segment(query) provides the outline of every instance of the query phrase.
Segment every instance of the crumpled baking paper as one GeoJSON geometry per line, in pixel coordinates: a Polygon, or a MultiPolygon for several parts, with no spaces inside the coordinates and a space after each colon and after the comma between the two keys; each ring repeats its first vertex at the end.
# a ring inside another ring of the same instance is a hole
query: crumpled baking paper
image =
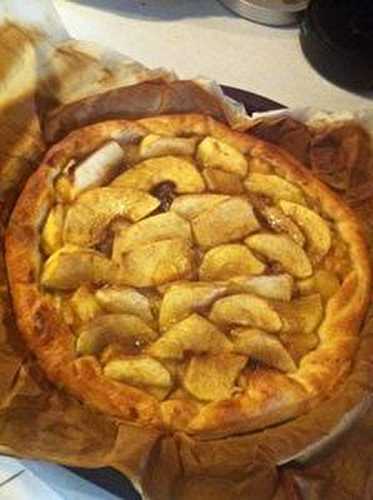
{"type": "MultiPolygon", "coordinates": [[[[370,451],[373,447],[373,438],[369,424],[373,413],[370,402],[373,379],[372,355],[373,349],[373,320],[371,312],[363,333],[362,347],[352,374],[335,396],[321,405],[314,411],[295,420],[260,432],[210,441],[194,439],[182,433],[166,435],[155,429],[143,429],[111,419],[89,408],[50,384],[24,346],[15,325],[7,285],[3,254],[1,250],[0,264],[0,452],[7,454],[93,468],[105,466],[114,467],[130,478],[137,489],[149,500],[227,500],[240,498],[262,500],[300,498],[324,499],[347,498],[371,498],[372,491],[370,451]],[[343,447],[335,448],[336,434],[349,431],[343,447]],[[322,441],[322,456],[316,444],[330,436],[327,445],[322,441]]],[[[161,69],[149,70],[133,60],[87,43],[69,39],[49,0],[35,0],[24,8],[23,0],[3,0],[0,7],[0,235],[4,231],[13,206],[26,180],[37,166],[47,146],[43,132],[43,121],[63,105],[101,92],[150,80],[172,84],[176,79],[174,72],[161,69]]],[[[220,88],[210,81],[197,80],[197,84],[212,93],[220,102],[228,122],[241,129],[255,124],[242,113],[242,107],[222,99],[220,88]]]]}

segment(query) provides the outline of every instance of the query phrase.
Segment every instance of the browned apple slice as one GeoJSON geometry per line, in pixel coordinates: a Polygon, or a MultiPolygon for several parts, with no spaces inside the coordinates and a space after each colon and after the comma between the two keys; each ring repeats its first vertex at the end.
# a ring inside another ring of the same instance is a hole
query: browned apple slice
{"type": "Polygon", "coordinates": [[[184,319],[193,312],[197,312],[205,310],[211,305],[213,301],[222,296],[225,292],[227,287],[223,284],[219,284],[196,282],[184,282],[186,283],[175,284],[171,286],[166,290],[161,306],[159,317],[159,322],[161,330],[167,329],[176,323],[184,319]]]}
{"type": "Polygon", "coordinates": [[[152,158],[144,161],[123,173],[113,181],[112,186],[116,187],[138,189],[144,191],[150,191],[159,184],[167,181],[175,184],[177,193],[202,193],[205,189],[205,185],[202,177],[194,165],[190,161],[180,157],[168,156],[164,156],[159,158],[152,158]]]}
{"type": "Polygon", "coordinates": [[[269,174],[273,171],[273,166],[269,163],[261,158],[257,157],[251,157],[249,161],[249,172],[252,173],[269,174]]]}
{"type": "Polygon", "coordinates": [[[251,275],[260,274],[264,272],[266,266],[259,259],[258,260],[246,246],[238,244],[224,244],[216,247],[208,251],[205,255],[199,269],[199,276],[201,280],[210,281],[222,281],[227,280],[235,276],[244,275],[251,275]]]}
{"type": "Polygon", "coordinates": [[[274,306],[279,314],[283,322],[283,331],[311,333],[315,330],[322,320],[323,314],[323,308],[320,294],[316,293],[316,294],[305,296],[290,302],[276,302],[274,306]]]}
{"type": "Polygon", "coordinates": [[[278,334],[279,338],[284,346],[296,363],[298,363],[301,361],[302,357],[317,347],[319,343],[319,338],[317,334],[313,333],[306,333],[299,331],[297,332],[281,332],[278,334]]]}
{"type": "Polygon", "coordinates": [[[147,350],[148,354],[161,359],[169,359],[182,360],[185,352],[200,353],[217,353],[231,350],[231,344],[222,332],[220,332],[216,326],[198,314],[193,314],[175,325],[164,334],[152,345],[147,350]]]}
{"type": "Polygon", "coordinates": [[[289,301],[291,300],[294,283],[294,279],[288,274],[280,274],[278,275],[250,276],[238,276],[230,280],[230,289],[236,292],[247,292],[255,294],[265,298],[284,301],[289,301]]]}
{"type": "Polygon", "coordinates": [[[109,362],[104,369],[104,376],[138,387],[156,387],[170,389],[172,385],[172,379],[169,373],[162,364],[148,356],[137,357],[133,357],[123,358],[109,362]]]}
{"type": "Polygon", "coordinates": [[[210,319],[219,325],[236,325],[251,326],[271,332],[277,332],[281,329],[282,325],[281,319],[276,311],[268,302],[263,299],[250,294],[237,294],[226,297],[220,299],[215,302],[210,313],[210,319]]]}
{"type": "Polygon", "coordinates": [[[304,280],[299,280],[297,284],[299,292],[303,295],[308,295],[316,292],[320,294],[325,303],[337,292],[340,287],[340,282],[336,273],[326,270],[320,269],[314,272],[316,273],[313,276],[304,280]]]}
{"type": "Polygon", "coordinates": [[[151,309],[151,304],[148,298],[133,288],[127,287],[123,288],[115,287],[107,287],[97,290],[95,295],[98,302],[103,309],[111,313],[121,313],[135,315],[139,317],[148,323],[153,321],[153,315],[151,309]]]}
{"type": "Polygon", "coordinates": [[[197,149],[197,159],[204,167],[209,168],[209,167],[221,169],[227,172],[235,173],[243,177],[246,175],[248,166],[245,156],[239,151],[230,145],[213,137],[207,137],[201,141],[197,149]]]}
{"type": "Polygon", "coordinates": [[[78,165],[75,170],[74,173],[73,187],[74,197],[83,191],[106,184],[111,180],[117,171],[118,167],[124,159],[124,152],[120,145],[114,141],[110,141],[94,152],[78,165]]]}
{"type": "Polygon", "coordinates": [[[316,212],[296,203],[292,203],[287,201],[281,201],[280,206],[284,213],[291,217],[300,227],[306,236],[308,245],[308,249],[314,261],[319,262],[328,252],[331,246],[331,233],[328,225],[316,212]]]}
{"type": "Polygon", "coordinates": [[[85,284],[100,284],[112,281],[117,269],[113,262],[108,259],[102,254],[93,250],[78,247],[71,245],[67,245],[50,256],[44,265],[41,278],[41,284],[46,287],[60,289],[64,290],[73,289],[85,284]]]}
{"type": "Polygon", "coordinates": [[[121,255],[130,251],[141,245],[163,240],[180,238],[190,241],[192,240],[191,228],[189,222],[184,219],[172,211],[147,218],[121,231],[116,235],[114,243],[113,259],[121,261],[121,255]]]}
{"type": "Polygon", "coordinates": [[[298,227],[292,220],[291,218],[286,216],[282,210],[277,207],[273,206],[263,206],[260,211],[262,215],[266,220],[268,224],[275,232],[280,233],[285,233],[294,241],[300,246],[304,246],[306,240],[302,232],[298,227]]]}
{"type": "Polygon", "coordinates": [[[241,198],[234,198],[232,197],[220,203],[209,210],[200,214],[192,220],[192,224],[193,232],[198,244],[203,247],[212,247],[221,244],[241,239],[259,228],[259,224],[254,214],[252,206],[245,200],[241,198]]]}
{"type": "Polygon", "coordinates": [[[103,312],[93,293],[85,286],[80,286],[75,292],[71,298],[70,303],[75,314],[81,322],[87,322],[91,320],[103,312]]]}
{"type": "Polygon", "coordinates": [[[76,347],[78,354],[85,355],[91,355],[100,353],[108,344],[118,344],[131,353],[137,351],[146,344],[157,339],[157,333],[150,328],[146,323],[136,316],[125,314],[108,314],[99,316],[86,324],[80,329],[76,347]]]}
{"type": "Polygon", "coordinates": [[[284,372],[293,372],[297,369],[296,364],[282,344],[275,336],[257,329],[247,329],[239,328],[231,331],[233,345],[235,353],[246,355],[269,366],[284,372]]]}
{"type": "Polygon", "coordinates": [[[244,188],[240,177],[236,174],[231,173],[221,170],[213,168],[208,168],[203,171],[203,176],[205,180],[207,186],[209,190],[215,192],[225,194],[234,194],[238,195],[244,192],[244,188]]]}
{"type": "Polygon", "coordinates": [[[297,244],[287,236],[283,235],[277,235],[268,233],[256,234],[245,239],[245,243],[252,249],[265,256],[270,261],[279,262],[282,267],[285,271],[298,278],[305,278],[312,275],[313,270],[310,261],[302,247],[297,244]]]}
{"type": "Polygon", "coordinates": [[[171,206],[170,210],[175,212],[187,220],[191,220],[202,213],[214,207],[224,201],[229,199],[227,195],[211,194],[204,194],[200,195],[186,195],[177,197],[173,202],[171,206]]]}
{"type": "Polygon", "coordinates": [[[194,155],[199,138],[195,137],[174,137],[162,136],[155,134],[150,134],[144,137],[140,145],[140,156],[143,158],[147,158],[172,155],[171,156],[179,155],[186,156],[192,156],[194,155]]]}
{"type": "Polygon", "coordinates": [[[193,251],[188,241],[180,239],[169,239],[139,246],[123,256],[121,264],[121,271],[118,277],[118,284],[123,284],[138,287],[144,287],[157,286],[169,282],[185,279],[190,279],[193,275],[193,251]]]}
{"type": "Polygon", "coordinates": [[[63,228],[64,222],[65,212],[64,208],[62,204],[58,204],[51,208],[46,221],[43,228],[41,238],[41,242],[43,250],[49,256],[63,246],[63,228]]]}
{"type": "Polygon", "coordinates": [[[149,194],[133,189],[123,189],[107,187],[91,189],[80,195],[68,211],[66,217],[63,236],[65,243],[71,243],[82,246],[92,246],[100,242],[105,233],[106,228],[115,217],[124,217],[130,220],[131,222],[138,221],[152,212],[159,206],[159,200],[149,194]]]}
{"type": "Polygon", "coordinates": [[[298,203],[304,203],[304,198],[301,189],[281,177],[276,175],[257,173],[250,173],[247,177],[244,183],[247,191],[262,194],[271,198],[276,202],[281,200],[292,201],[298,203]]]}
{"type": "Polygon", "coordinates": [[[208,401],[224,399],[230,397],[236,380],[240,372],[247,363],[247,357],[235,354],[225,353],[215,355],[206,355],[196,356],[192,358],[187,369],[184,381],[185,388],[194,396],[199,400],[208,401]]]}

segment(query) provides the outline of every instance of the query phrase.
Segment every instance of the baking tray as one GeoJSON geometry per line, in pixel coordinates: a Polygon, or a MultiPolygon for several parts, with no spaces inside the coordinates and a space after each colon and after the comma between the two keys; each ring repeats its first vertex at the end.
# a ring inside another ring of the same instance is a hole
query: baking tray
{"type": "MultiPolygon", "coordinates": [[[[69,467],[68,469],[74,473],[113,494],[126,500],[141,500],[141,498],[132,486],[131,482],[125,478],[122,474],[111,468],[89,469],[83,468],[69,467]]],[[[224,85],[221,86],[226,95],[242,103],[245,107],[248,114],[255,112],[262,112],[279,109],[283,109],[286,107],[263,96],[240,89],[224,85]]]]}

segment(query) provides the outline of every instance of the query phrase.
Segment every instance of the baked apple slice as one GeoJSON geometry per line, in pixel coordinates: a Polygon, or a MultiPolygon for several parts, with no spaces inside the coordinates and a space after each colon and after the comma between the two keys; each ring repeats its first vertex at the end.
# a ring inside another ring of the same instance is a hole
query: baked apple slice
{"type": "Polygon", "coordinates": [[[176,193],[202,193],[205,189],[205,185],[202,177],[195,166],[189,161],[183,158],[174,156],[165,156],[157,158],[152,158],[139,163],[116,178],[111,185],[114,187],[137,189],[144,191],[150,191],[159,184],[165,182],[171,182],[175,185],[176,193]]]}
{"type": "Polygon", "coordinates": [[[244,275],[254,275],[263,273],[266,267],[265,264],[255,257],[252,253],[245,245],[235,244],[220,245],[210,250],[205,254],[199,269],[199,276],[201,280],[208,281],[222,281],[227,280],[235,276],[244,275]]]}
{"type": "Polygon", "coordinates": [[[252,206],[247,200],[236,197],[231,197],[199,215],[192,220],[192,226],[195,239],[200,246],[206,248],[213,247],[217,245],[241,239],[259,228],[259,224],[254,214],[252,206]]]}
{"type": "Polygon", "coordinates": [[[96,299],[94,294],[85,286],[81,286],[75,291],[70,300],[71,306],[75,314],[78,318],[80,322],[85,323],[93,319],[97,316],[104,313],[99,303],[96,299]]]}
{"type": "Polygon", "coordinates": [[[231,331],[233,345],[235,353],[246,355],[253,359],[265,364],[270,367],[277,369],[286,373],[296,371],[297,367],[294,361],[277,337],[257,329],[246,329],[240,328],[231,331]]]}
{"type": "Polygon", "coordinates": [[[309,295],[313,293],[320,293],[320,294],[325,303],[334,295],[336,294],[339,289],[341,285],[338,277],[336,273],[322,269],[318,269],[320,270],[315,271],[314,275],[309,278],[302,280],[298,280],[297,285],[298,289],[302,295],[309,295]]]}
{"type": "Polygon", "coordinates": [[[290,302],[276,302],[274,306],[281,318],[283,323],[283,331],[294,332],[303,332],[306,334],[313,332],[321,322],[323,315],[323,308],[320,294],[316,293],[311,295],[305,296],[290,302]]]}
{"type": "Polygon", "coordinates": [[[58,204],[51,208],[43,228],[41,236],[41,240],[42,248],[46,255],[50,255],[56,251],[63,246],[63,228],[64,224],[65,212],[64,208],[62,204],[58,204]]]}
{"type": "Polygon", "coordinates": [[[291,299],[294,287],[294,280],[290,274],[280,274],[278,275],[248,276],[239,276],[232,278],[229,282],[229,289],[238,292],[246,292],[258,295],[264,298],[285,301],[290,301],[291,299]]]}
{"type": "Polygon", "coordinates": [[[74,170],[72,188],[73,186],[73,198],[83,191],[106,184],[111,180],[116,173],[120,164],[123,162],[125,155],[121,146],[115,141],[109,141],[100,148],[95,151],[79,164],[74,170]]]}
{"type": "Polygon", "coordinates": [[[139,153],[142,158],[149,158],[163,156],[174,156],[178,155],[185,156],[192,156],[194,155],[199,138],[197,137],[174,137],[162,136],[155,134],[149,134],[143,138],[140,144],[140,148],[139,153]]]}
{"type": "Polygon", "coordinates": [[[188,241],[192,240],[191,228],[189,222],[173,212],[169,212],[149,217],[136,223],[129,227],[119,231],[115,237],[113,251],[113,260],[120,260],[122,254],[130,251],[141,245],[163,240],[180,238],[188,241]]]}
{"type": "Polygon", "coordinates": [[[211,209],[222,202],[229,199],[229,197],[225,195],[217,194],[203,194],[199,195],[197,194],[195,195],[185,195],[177,197],[173,202],[170,208],[170,210],[175,212],[184,218],[190,221],[202,213],[206,211],[211,209]]]}
{"type": "Polygon", "coordinates": [[[306,241],[305,237],[302,232],[289,216],[287,217],[282,210],[277,207],[273,206],[265,206],[260,209],[260,214],[264,217],[267,223],[275,232],[280,233],[284,233],[290,237],[294,242],[303,247],[306,241]]]}
{"type": "Polygon", "coordinates": [[[244,155],[238,150],[226,143],[213,137],[207,137],[202,140],[198,146],[196,155],[197,161],[201,163],[206,168],[217,168],[230,173],[235,173],[242,177],[246,175],[248,167],[247,161],[244,155]]]}
{"type": "Polygon", "coordinates": [[[78,333],[78,338],[76,348],[79,355],[92,355],[100,353],[104,348],[110,344],[118,344],[130,352],[135,352],[148,343],[154,341],[157,337],[157,333],[149,327],[146,323],[136,316],[125,314],[106,314],[93,319],[82,327],[78,333]]]}
{"type": "Polygon", "coordinates": [[[203,311],[210,307],[214,300],[222,296],[226,291],[227,287],[223,284],[196,282],[186,282],[184,283],[174,284],[167,289],[164,295],[159,314],[159,322],[161,330],[166,330],[176,323],[184,319],[193,312],[198,312],[203,311]]]}
{"type": "Polygon", "coordinates": [[[261,233],[250,236],[245,239],[245,243],[253,250],[265,256],[271,262],[278,262],[285,271],[298,278],[305,278],[311,276],[313,272],[311,263],[303,248],[287,236],[278,234],[261,233]]]}
{"type": "Polygon", "coordinates": [[[194,273],[193,262],[194,257],[192,247],[186,240],[174,238],[139,246],[128,253],[123,255],[120,266],[121,271],[117,278],[119,284],[137,287],[148,287],[161,285],[165,283],[192,278],[194,273]]]}
{"type": "Polygon", "coordinates": [[[133,223],[147,216],[158,207],[160,202],[154,197],[141,191],[133,189],[123,189],[108,187],[91,189],[79,196],[69,209],[66,216],[63,235],[64,242],[84,246],[92,246],[100,242],[104,235],[106,228],[115,217],[125,217],[133,223]]]}
{"type": "Polygon", "coordinates": [[[205,180],[207,186],[210,191],[218,193],[227,194],[238,195],[244,193],[244,188],[240,177],[236,174],[231,173],[221,170],[213,168],[206,168],[203,172],[203,176],[205,180]]]}
{"type": "Polygon", "coordinates": [[[245,186],[248,192],[252,192],[262,194],[271,198],[276,202],[283,200],[299,203],[305,203],[302,191],[295,185],[276,175],[257,173],[249,173],[244,183],[245,186]]]}
{"type": "Polygon", "coordinates": [[[314,211],[296,203],[285,201],[281,201],[280,206],[284,213],[293,219],[306,235],[309,253],[311,254],[311,257],[314,262],[319,262],[328,252],[331,246],[331,233],[327,223],[314,211]]]}
{"type": "Polygon", "coordinates": [[[148,297],[147,297],[135,289],[130,287],[105,287],[96,291],[95,297],[99,305],[106,311],[110,313],[119,313],[135,315],[141,318],[148,323],[150,323],[154,320],[151,308],[151,304],[148,297]]]}
{"type": "Polygon", "coordinates": [[[242,355],[227,353],[223,353],[216,355],[206,355],[194,356],[191,360],[186,371],[183,383],[185,388],[196,398],[203,401],[209,401],[225,399],[230,397],[234,388],[235,381],[247,362],[247,357],[242,355]]]}
{"type": "Polygon", "coordinates": [[[186,319],[176,324],[167,331],[153,344],[147,350],[148,354],[160,359],[165,359],[182,360],[185,352],[190,352],[195,354],[204,353],[218,353],[224,351],[228,351],[232,349],[231,344],[222,332],[212,323],[203,317],[197,314],[193,314],[186,319]]]}
{"type": "Polygon", "coordinates": [[[125,357],[115,360],[110,361],[104,368],[104,374],[105,376],[134,386],[147,388],[147,386],[160,388],[171,389],[172,383],[172,379],[170,374],[162,364],[153,358],[146,356],[139,356],[135,358],[131,357],[125,358],[125,357]]]}
{"type": "Polygon", "coordinates": [[[116,274],[117,268],[113,262],[100,253],[93,250],[79,247],[72,245],[68,245],[63,247],[49,257],[45,263],[41,277],[41,284],[46,287],[64,290],[74,289],[85,284],[94,284],[98,285],[107,282],[111,282],[116,274]]]}
{"type": "Polygon", "coordinates": [[[210,320],[221,326],[238,325],[249,326],[265,330],[272,333],[278,332],[282,326],[282,322],[277,312],[268,302],[261,298],[251,294],[236,294],[219,299],[215,302],[209,316],[210,320]]]}

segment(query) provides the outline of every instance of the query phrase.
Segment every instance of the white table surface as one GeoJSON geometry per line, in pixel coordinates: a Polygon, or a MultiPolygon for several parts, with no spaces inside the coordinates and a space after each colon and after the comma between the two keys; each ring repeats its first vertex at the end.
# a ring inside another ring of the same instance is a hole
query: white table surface
{"type": "Polygon", "coordinates": [[[302,54],[299,42],[297,28],[272,28],[253,23],[234,15],[215,0],[55,0],[55,4],[70,34],[77,38],[95,41],[124,53],[150,67],[164,66],[175,69],[180,77],[189,78],[202,75],[214,79],[220,83],[242,88],[269,97],[290,107],[316,106],[325,109],[356,109],[373,105],[373,92],[364,96],[340,89],[319,76],[310,66],[302,54]]]}
{"type": "MultiPolygon", "coordinates": [[[[297,28],[278,29],[255,24],[235,16],[214,0],[55,0],[56,7],[68,31],[73,37],[97,42],[124,53],[150,67],[162,66],[175,70],[182,79],[205,75],[221,83],[251,91],[269,97],[290,107],[314,106],[326,109],[355,109],[373,106],[373,94],[358,95],[338,88],[320,77],[309,65],[303,56],[299,45],[297,28]]],[[[0,499],[19,500],[112,500],[116,498],[58,466],[34,461],[21,461],[0,457],[0,499]]]]}

